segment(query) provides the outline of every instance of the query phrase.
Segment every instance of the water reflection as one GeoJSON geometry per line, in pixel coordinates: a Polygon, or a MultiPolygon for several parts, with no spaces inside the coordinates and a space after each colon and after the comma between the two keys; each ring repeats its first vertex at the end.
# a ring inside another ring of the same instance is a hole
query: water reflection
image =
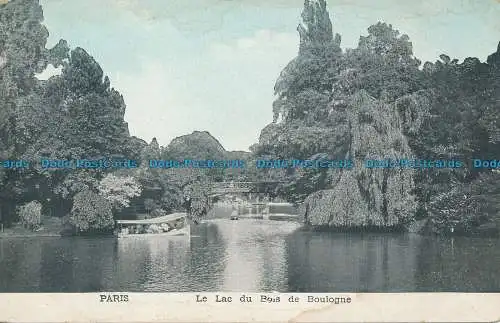
{"type": "Polygon", "coordinates": [[[252,292],[263,291],[286,290],[287,257],[284,238],[299,226],[295,223],[248,219],[235,221],[220,220],[216,222],[226,245],[224,281],[219,290],[230,291],[248,291],[252,292]]]}
{"type": "Polygon", "coordinates": [[[500,292],[500,239],[471,238],[463,237],[455,238],[428,238],[422,239],[421,247],[418,252],[417,257],[417,267],[415,279],[419,284],[417,290],[420,291],[427,291],[432,290],[446,292],[452,292],[456,291],[465,292],[500,292]]]}
{"type": "Polygon", "coordinates": [[[418,251],[420,239],[416,236],[406,235],[372,235],[298,232],[288,238],[289,268],[289,290],[296,292],[314,291],[319,292],[385,292],[412,291],[416,288],[413,276],[416,266],[416,252],[418,251]]]}
{"type": "Polygon", "coordinates": [[[319,292],[455,292],[500,292],[500,239],[423,237],[415,235],[387,235],[320,233],[297,232],[286,239],[288,243],[289,291],[300,292],[312,291],[319,292]]]}
{"type": "Polygon", "coordinates": [[[40,278],[41,270],[42,244],[35,240],[13,239],[0,239],[0,291],[7,292],[25,292],[36,291],[40,289],[41,277],[40,278]]]}
{"type": "Polygon", "coordinates": [[[41,268],[40,272],[41,278],[40,291],[55,292],[91,292],[105,289],[112,279],[113,275],[113,261],[114,250],[113,246],[114,240],[107,238],[96,239],[94,238],[63,238],[59,239],[51,239],[43,240],[41,251],[41,268]]]}
{"type": "Polygon", "coordinates": [[[217,291],[222,284],[224,277],[224,261],[225,253],[224,249],[225,243],[220,233],[219,228],[216,224],[209,222],[193,227],[192,232],[193,236],[191,239],[191,256],[189,266],[189,275],[188,279],[191,283],[187,288],[179,291],[217,291]]]}
{"type": "Polygon", "coordinates": [[[500,239],[422,237],[413,235],[375,234],[341,234],[295,231],[297,223],[248,219],[233,221],[226,219],[213,219],[192,227],[192,239],[152,237],[155,239],[126,239],[117,241],[113,238],[88,238],[0,239],[0,292],[44,292],[149,291],[162,292],[217,291],[344,292],[402,292],[423,291],[500,292],[500,239]]]}

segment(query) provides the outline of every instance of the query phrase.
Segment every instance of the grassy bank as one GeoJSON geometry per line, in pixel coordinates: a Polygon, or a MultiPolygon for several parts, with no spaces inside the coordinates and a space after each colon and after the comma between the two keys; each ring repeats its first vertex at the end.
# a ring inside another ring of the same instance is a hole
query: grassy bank
{"type": "Polygon", "coordinates": [[[0,232],[0,238],[25,237],[60,237],[62,229],[61,219],[53,217],[45,217],[41,226],[37,231],[33,231],[23,227],[23,225],[19,223],[15,224],[11,227],[5,228],[3,232],[0,232]]]}

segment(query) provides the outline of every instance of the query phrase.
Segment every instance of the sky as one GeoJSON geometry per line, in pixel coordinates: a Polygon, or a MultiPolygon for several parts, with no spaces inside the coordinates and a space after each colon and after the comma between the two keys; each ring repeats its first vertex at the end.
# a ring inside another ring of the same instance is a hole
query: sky
{"type": "MultiPolygon", "coordinates": [[[[82,47],[95,58],[111,81],[111,86],[123,94],[127,106],[125,117],[131,134],[150,142],[154,136],[165,147],[173,138],[196,131],[209,131],[228,150],[244,150],[257,141],[261,130],[272,121],[273,86],[281,70],[297,55],[299,38],[296,31],[303,5],[303,0],[90,0],[80,1],[58,0],[40,0],[44,10],[45,23],[50,33],[47,47],[52,47],[62,38],[68,41],[71,48],[82,47]]],[[[500,37],[500,0],[329,0],[328,8],[335,32],[342,35],[342,48],[356,47],[360,35],[366,35],[368,27],[378,21],[390,23],[402,33],[407,33],[413,43],[414,55],[423,61],[435,61],[442,52],[453,58],[477,57],[483,61],[496,50],[500,37]]],[[[53,71],[49,68],[40,78],[48,77],[53,71]]]]}

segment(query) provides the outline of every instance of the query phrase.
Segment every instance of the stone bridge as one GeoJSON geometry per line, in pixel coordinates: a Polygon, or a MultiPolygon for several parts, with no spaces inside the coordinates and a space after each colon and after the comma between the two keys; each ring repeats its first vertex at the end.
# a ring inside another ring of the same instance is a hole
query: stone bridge
{"type": "Polygon", "coordinates": [[[251,193],[268,193],[274,190],[280,182],[276,181],[247,182],[226,181],[224,182],[216,182],[212,183],[211,195],[216,196],[228,194],[235,194],[242,193],[240,194],[251,193]]]}

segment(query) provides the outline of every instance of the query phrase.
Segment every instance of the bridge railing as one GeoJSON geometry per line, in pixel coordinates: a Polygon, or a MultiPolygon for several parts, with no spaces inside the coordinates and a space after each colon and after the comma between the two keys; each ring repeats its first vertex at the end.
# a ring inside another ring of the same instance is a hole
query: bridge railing
{"type": "Polygon", "coordinates": [[[212,191],[215,193],[221,193],[228,192],[226,193],[235,192],[250,192],[254,190],[263,185],[270,184],[275,184],[280,182],[238,182],[234,181],[230,182],[226,181],[227,182],[216,182],[212,184],[212,191]]]}

